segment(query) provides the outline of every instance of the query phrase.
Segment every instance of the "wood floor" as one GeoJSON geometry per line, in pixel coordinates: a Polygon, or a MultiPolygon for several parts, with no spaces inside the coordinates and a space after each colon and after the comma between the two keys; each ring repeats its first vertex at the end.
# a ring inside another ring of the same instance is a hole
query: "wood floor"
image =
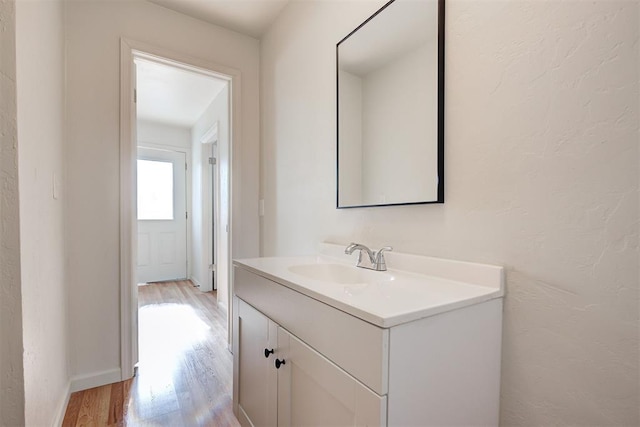
{"type": "Polygon", "coordinates": [[[140,360],[137,374],[133,379],[72,394],[63,423],[63,427],[88,426],[239,426],[232,412],[232,356],[227,347],[226,314],[217,307],[215,293],[202,293],[188,281],[152,283],[139,288],[139,350],[140,360]]]}

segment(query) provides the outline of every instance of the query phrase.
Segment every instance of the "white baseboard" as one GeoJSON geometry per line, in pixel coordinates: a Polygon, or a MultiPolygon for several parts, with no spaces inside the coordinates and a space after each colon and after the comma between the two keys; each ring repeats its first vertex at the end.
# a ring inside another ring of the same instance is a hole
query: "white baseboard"
{"type": "Polygon", "coordinates": [[[66,411],[70,397],[71,391],[71,382],[68,382],[61,400],[59,404],[57,409],[56,414],[54,421],[53,426],[57,427],[61,427],[63,422],[66,411]]]}
{"type": "Polygon", "coordinates": [[[122,380],[120,368],[83,375],[72,377],[70,387],[70,391],[73,392],[92,388],[121,381],[122,380]]]}

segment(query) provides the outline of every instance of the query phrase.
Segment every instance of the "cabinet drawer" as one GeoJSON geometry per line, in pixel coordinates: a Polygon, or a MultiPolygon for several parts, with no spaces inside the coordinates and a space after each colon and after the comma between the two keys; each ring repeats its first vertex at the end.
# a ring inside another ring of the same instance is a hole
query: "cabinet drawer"
{"type": "Polygon", "coordinates": [[[378,327],[277,283],[239,267],[234,266],[234,293],[240,298],[250,304],[361,382],[381,396],[388,393],[389,330],[378,327]]]}

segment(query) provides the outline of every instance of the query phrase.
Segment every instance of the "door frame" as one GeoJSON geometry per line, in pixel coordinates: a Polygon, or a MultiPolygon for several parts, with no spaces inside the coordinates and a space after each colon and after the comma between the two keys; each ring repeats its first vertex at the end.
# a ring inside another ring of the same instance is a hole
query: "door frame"
{"type": "MultiPolygon", "coordinates": [[[[137,289],[136,276],[137,227],[136,208],[136,165],[137,153],[135,100],[134,99],[135,78],[133,70],[134,58],[138,57],[229,81],[229,170],[229,197],[230,203],[228,251],[229,255],[229,272],[228,295],[231,300],[233,293],[232,267],[233,215],[237,210],[234,204],[234,193],[238,190],[239,180],[233,180],[239,171],[241,123],[241,74],[239,70],[145,43],[121,37],[120,42],[120,315],[121,353],[121,380],[130,379],[134,374],[134,367],[138,359],[137,289]]],[[[230,306],[228,312],[228,342],[231,349],[232,329],[232,311],[230,306]]]]}
{"type": "MultiPolygon", "coordinates": [[[[217,287],[217,254],[219,246],[219,241],[218,234],[215,230],[215,226],[219,223],[219,211],[220,205],[218,185],[220,182],[219,170],[218,165],[215,163],[206,168],[206,181],[208,186],[211,190],[211,197],[207,197],[206,203],[204,205],[206,229],[205,233],[206,237],[207,261],[210,265],[215,265],[214,269],[208,268],[207,280],[213,285],[214,279],[217,287]],[[214,181],[214,177],[216,186],[212,185],[214,181]]],[[[202,159],[214,158],[216,162],[218,158],[219,126],[217,119],[199,140],[202,159]]],[[[219,300],[217,305],[221,306],[219,300]]]]}

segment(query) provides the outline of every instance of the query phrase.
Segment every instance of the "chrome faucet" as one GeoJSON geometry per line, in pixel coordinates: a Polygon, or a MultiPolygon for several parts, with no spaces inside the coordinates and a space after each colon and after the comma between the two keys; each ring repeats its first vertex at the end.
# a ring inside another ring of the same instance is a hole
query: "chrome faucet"
{"type": "Polygon", "coordinates": [[[389,246],[384,247],[377,251],[373,251],[361,244],[357,243],[351,243],[345,250],[345,254],[351,255],[354,250],[359,250],[358,261],[357,259],[356,267],[371,269],[377,271],[387,271],[385,259],[383,253],[385,251],[391,251],[394,249],[389,246]],[[363,260],[362,255],[363,250],[368,256],[363,260]]]}

